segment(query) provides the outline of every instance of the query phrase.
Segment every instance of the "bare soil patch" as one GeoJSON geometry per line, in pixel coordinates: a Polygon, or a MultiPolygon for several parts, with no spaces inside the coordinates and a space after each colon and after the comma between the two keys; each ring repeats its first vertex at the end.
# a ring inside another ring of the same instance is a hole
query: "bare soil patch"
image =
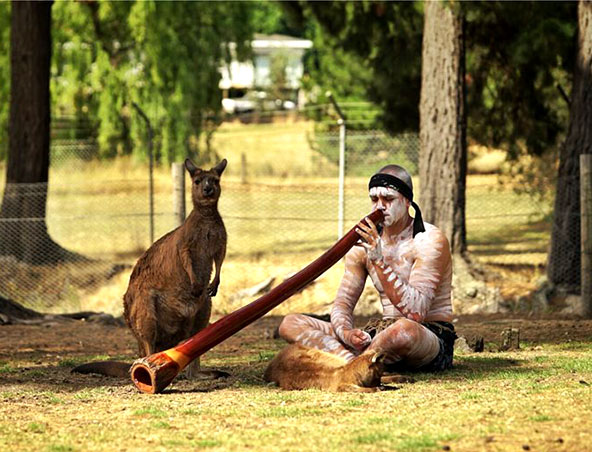
{"type": "MultiPolygon", "coordinates": [[[[78,320],[60,320],[39,325],[0,325],[0,360],[37,361],[52,363],[96,355],[136,358],[136,342],[128,328],[94,323],[78,320]]],[[[519,328],[521,342],[532,346],[549,343],[554,344],[568,342],[592,341],[592,320],[572,319],[535,318],[497,315],[488,315],[460,316],[455,319],[456,333],[469,339],[478,336],[483,338],[485,343],[493,347],[500,342],[502,332],[508,328],[519,328]]],[[[268,339],[271,348],[274,332],[282,318],[278,316],[267,316],[257,321],[213,349],[212,353],[218,355],[233,354],[237,352],[248,353],[255,353],[266,343],[263,339],[268,339]]],[[[368,319],[360,318],[358,323],[362,324],[368,319]]]]}

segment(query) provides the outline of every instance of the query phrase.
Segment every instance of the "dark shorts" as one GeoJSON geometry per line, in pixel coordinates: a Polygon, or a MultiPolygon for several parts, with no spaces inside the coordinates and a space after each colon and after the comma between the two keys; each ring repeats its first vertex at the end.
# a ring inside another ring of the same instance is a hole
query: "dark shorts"
{"type": "MultiPolygon", "coordinates": [[[[452,368],[453,364],[453,355],[454,343],[457,337],[454,329],[454,325],[448,322],[437,321],[420,323],[431,331],[439,338],[440,348],[438,355],[429,363],[418,368],[411,368],[403,362],[387,364],[385,370],[389,372],[408,371],[434,372],[441,371],[452,368]]],[[[363,329],[373,337],[397,321],[399,319],[371,319],[363,329]]]]}

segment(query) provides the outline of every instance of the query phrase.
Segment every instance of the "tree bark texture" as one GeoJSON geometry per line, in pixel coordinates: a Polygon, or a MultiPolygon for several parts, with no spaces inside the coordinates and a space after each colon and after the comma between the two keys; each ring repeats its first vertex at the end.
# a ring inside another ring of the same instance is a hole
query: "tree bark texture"
{"type": "Polygon", "coordinates": [[[59,261],[64,255],[63,250],[49,238],[45,221],[49,162],[50,124],[50,90],[49,86],[51,51],[51,2],[26,2],[14,1],[11,8],[11,88],[9,130],[9,149],[6,174],[6,184],[0,214],[0,255],[14,256],[21,261],[36,264],[59,261]]]}
{"type": "Polygon", "coordinates": [[[549,281],[556,286],[575,294],[580,292],[581,279],[580,258],[581,248],[580,225],[580,165],[579,154],[592,153],[592,2],[580,1],[578,8],[578,53],[574,70],[573,85],[570,107],[570,120],[566,139],[560,149],[558,175],[551,242],[547,271],[549,281]]]}
{"type": "Polygon", "coordinates": [[[453,5],[437,1],[425,2],[422,60],[422,78],[420,108],[420,138],[421,146],[419,166],[421,189],[420,205],[425,220],[439,227],[445,234],[450,242],[451,249],[454,254],[462,254],[466,248],[465,203],[466,169],[466,127],[464,81],[465,70],[464,63],[464,23],[460,14],[456,12],[453,5]]]}

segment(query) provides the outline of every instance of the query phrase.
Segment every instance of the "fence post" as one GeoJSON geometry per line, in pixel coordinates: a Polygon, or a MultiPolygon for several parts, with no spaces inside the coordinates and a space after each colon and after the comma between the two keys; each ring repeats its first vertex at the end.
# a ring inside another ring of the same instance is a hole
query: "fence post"
{"type": "Polygon", "coordinates": [[[182,163],[172,163],[173,194],[174,227],[180,226],[185,220],[185,175],[184,168],[182,163]]]}
{"type": "Polygon", "coordinates": [[[326,91],[326,96],[330,101],[335,109],[339,119],[337,123],[339,126],[339,176],[338,199],[338,239],[342,237],[344,233],[345,200],[344,191],[345,167],[346,128],[346,117],[330,91],[326,91]]]}
{"type": "Polygon", "coordinates": [[[345,142],[346,130],[345,121],[340,118],[338,122],[340,127],[339,132],[339,178],[338,221],[338,238],[342,237],[344,233],[345,200],[344,193],[345,165],[345,142]]]}
{"type": "Polygon", "coordinates": [[[592,318],[592,154],[580,154],[580,189],[581,223],[581,300],[582,314],[587,318],[592,318]]]}
{"type": "Polygon", "coordinates": [[[246,184],[247,182],[247,161],[246,156],[244,152],[242,152],[241,155],[241,177],[240,175],[241,184],[246,184]]]}

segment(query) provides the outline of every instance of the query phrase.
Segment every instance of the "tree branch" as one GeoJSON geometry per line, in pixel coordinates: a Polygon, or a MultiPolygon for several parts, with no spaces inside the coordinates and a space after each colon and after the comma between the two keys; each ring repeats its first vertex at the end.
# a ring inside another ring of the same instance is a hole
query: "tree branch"
{"type": "Polygon", "coordinates": [[[561,95],[566,102],[568,106],[571,106],[571,101],[569,97],[563,88],[561,84],[557,83],[556,86],[561,95]]]}

